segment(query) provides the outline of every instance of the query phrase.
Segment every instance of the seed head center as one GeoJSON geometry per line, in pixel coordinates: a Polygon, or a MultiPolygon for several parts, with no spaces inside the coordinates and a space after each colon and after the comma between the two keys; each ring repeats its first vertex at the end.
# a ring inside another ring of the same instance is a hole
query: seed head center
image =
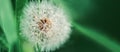
{"type": "Polygon", "coordinates": [[[48,18],[42,18],[44,19],[40,19],[39,23],[38,21],[39,28],[41,31],[45,31],[46,32],[50,29],[52,24],[51,23],[50,19],[48,18]]]}

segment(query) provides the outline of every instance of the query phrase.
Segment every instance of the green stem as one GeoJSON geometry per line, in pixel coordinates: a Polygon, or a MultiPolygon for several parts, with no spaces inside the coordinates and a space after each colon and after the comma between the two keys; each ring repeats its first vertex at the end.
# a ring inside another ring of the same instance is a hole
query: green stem
{"type": "Polygon", "coordinates": [[[73,23],[74,27],[80,32],[84,34],[86,36],[92,39],[98,43],[104,46],[113,52],[120,52],[120,45],[119,45],[113,41],[111,40],[109,40],[111,39],[105,36],[103,36],[103,33],[96,32],[95,30],[85,27],[84,27],[81,25],[79,25],[75,23],[73,23]]]}
{"type": "Polygon", "coordinates": [[[32,46],[29,42],[23,41],[22,43],[21,41],[22,52],[34,52],[34,48],[32,46]]]}

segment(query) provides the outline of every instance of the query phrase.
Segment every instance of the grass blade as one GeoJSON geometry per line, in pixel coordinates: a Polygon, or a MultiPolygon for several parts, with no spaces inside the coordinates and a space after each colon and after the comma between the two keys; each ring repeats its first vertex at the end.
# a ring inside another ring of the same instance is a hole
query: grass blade
{"type": "Polygon", "coordinates": [[[113,41],[108,38],[109,37],[103,36],[102,37],[102,33],[96,32],[95,30],[84,27],[81,25],[79,25],[75,23],[73,23],[74,27],[80,32],[81,32],[86,36],[92,39],[100,44],[104,46],[113,52],[120,52],[120,45],[119,45],[113,41]]]}
{"type": "Polygon", "coordinates": [[[11,1],[9,0],[1,0],[0,6],[1,4],[2,6],[0,9],[0,18],[1,26],[6,37],[9,47],[9,52],[14,52],[12,51],[13,47],[12,49],[13,44],[17,41],[17,31],[16,26],[17,28],[16,23],[16,19],[13,14],[12,6],[11,5],[11,1]]]}

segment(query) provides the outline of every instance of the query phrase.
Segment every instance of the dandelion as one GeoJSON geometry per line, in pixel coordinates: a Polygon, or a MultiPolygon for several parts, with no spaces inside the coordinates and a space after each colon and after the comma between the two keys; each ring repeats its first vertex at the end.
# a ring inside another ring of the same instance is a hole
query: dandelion
{"type": "Polygon", "coordinates": [[[23,14],[21,19],[20,17],[20,32],[22,37],[23,37],[31,43],[32,43],[33,47],[37,45],[41,48],[41,51],[45,51],[49,52],[50,51],[55,51],[53,50],[57,49],[66,42],[66,39],[67,41],[70,35],[71,27],[70,29],[71,25],[67,17],[68,17],[61,8],[55,5],[48,1],[44,0],[41,3],[32,1],[28,4],[26,6],[23,10],[23,14]]]}

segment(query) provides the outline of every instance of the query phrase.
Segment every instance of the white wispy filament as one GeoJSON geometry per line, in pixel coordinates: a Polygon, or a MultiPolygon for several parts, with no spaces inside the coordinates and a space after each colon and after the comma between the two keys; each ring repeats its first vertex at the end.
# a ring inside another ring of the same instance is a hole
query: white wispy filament
{"type": "Polygon", "coordinates": [[[70,35],[71,27],[70,29],[71,25],[69,21],[67,16],[61,8],[51,3],[46,1],[42,1],[41,3],[37,2],[34,2],[32,1],[28,4],[27,4],[23,11],[22,19],[21,17],[20,20],[20,29],[21,33],[20,31],[22,37],[23,37],[35,46],[38,45],[41,49],[41,51],[52,51],[58,48],[65,43],[66,39],[67,41],[70,35]]]}

